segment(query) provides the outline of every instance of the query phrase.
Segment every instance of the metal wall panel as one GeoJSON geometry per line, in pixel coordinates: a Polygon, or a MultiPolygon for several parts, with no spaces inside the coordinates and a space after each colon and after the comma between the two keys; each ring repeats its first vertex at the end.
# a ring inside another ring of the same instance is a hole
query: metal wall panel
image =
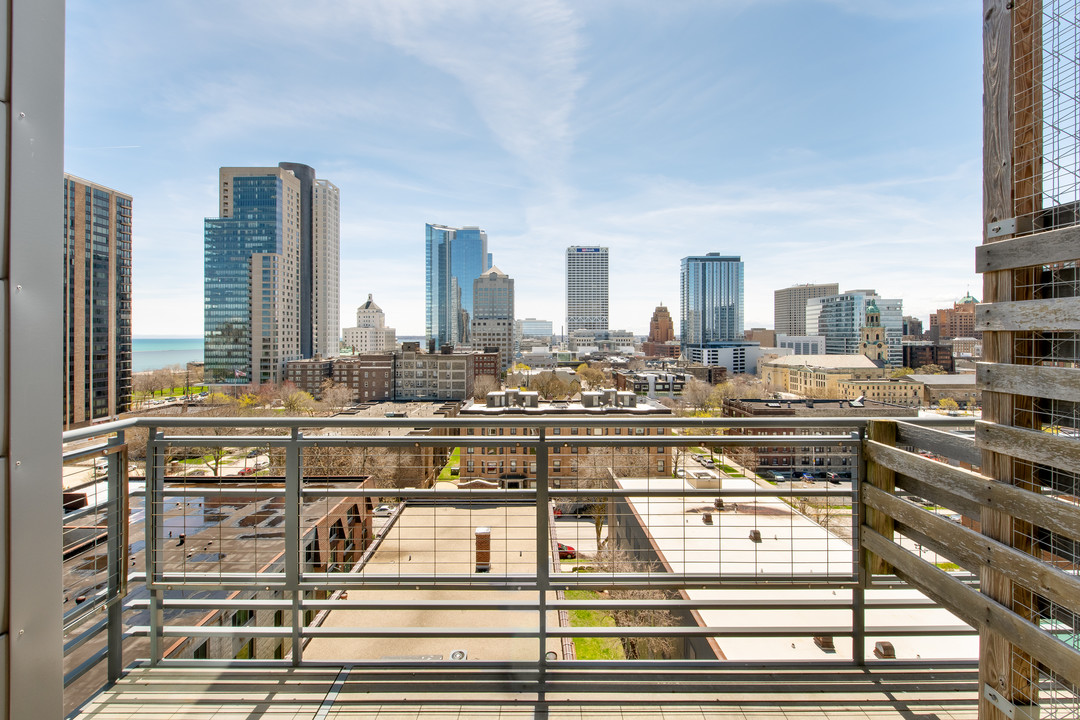
{"type": "Polygon", "coordinates": [[[61,442],[61,351],[63,134],[64,0],[12,0],[10,19],[10,146],[8,150],[8,314],[4,337],[9,359],[7,375],[8,452],[8,586],[1,589],[9,597],[7,683],[9,690],[7,718],[59,718],[63,715],[61,602],[61,442]]]}

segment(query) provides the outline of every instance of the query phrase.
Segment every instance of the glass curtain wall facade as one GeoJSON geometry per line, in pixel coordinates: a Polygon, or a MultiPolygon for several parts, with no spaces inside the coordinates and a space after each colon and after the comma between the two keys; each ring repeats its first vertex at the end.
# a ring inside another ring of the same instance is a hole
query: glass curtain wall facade
{"type": "Polygon", "coordinates": [[[204,276],[204,372],[208,381],[215,384],[280,383],[285,362],[300,358],[299,271],[300,186],[293,175],[284,170],[250,168],[222,169],[222,217],[205,219],[204,276]]]}
{"type": "Polygon", "coordinates": [[[470,320],[473,310],[473,283],[491,265],[491,257],[488,252],[486,232],[475,226],[456,228],[426,223],[425,230],[425,337],[428,342],[434,341],[435,346],[469,344],[470,320]]]}
{"type": "Polygon", "coordinates": [[[131,341],[131,249],[132,197],[69,175],[64,175],[64,384],[64,428],[70,428],[114,416],[129,409],[132,394],[131,341]]]}
{"type": "Polygon", "coordinates": [[[680,340],[685,354],[688,347],[719,343],[742,342],[744,325],[743,287],[744,265],[739,256],[722,256],[718,253],[710,253],[703,256],[691,256],[682,259],[680,276],[681,312],[680,340]]]}
{"type": "Polygon", "coordinates": [[[608,247],[572,246],[566,250],[566,331],[567,335],[579,330],[608,330],[609,320],[608,247]]]}
{"type": "Polygon", "coordinates": [[[808,299],[806,307],[806,318],[807,336],[821,335],[825,337],[826,354],[851,355],[860,353],[861,331],[866,321],[866,308],[871,299],[875,300],[889,347],[888,364],[898,367],[902,365],[903,312],[901,299],[881,299],[874,291],[860,290],[832,296],[808,299]]]}

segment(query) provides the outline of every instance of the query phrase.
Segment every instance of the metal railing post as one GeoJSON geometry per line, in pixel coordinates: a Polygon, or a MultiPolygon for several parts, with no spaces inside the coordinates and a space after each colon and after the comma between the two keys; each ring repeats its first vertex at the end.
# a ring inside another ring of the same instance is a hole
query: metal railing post
{"type": "Polygon", "coordinates": [[[129,516],[127,455],[124,433],[121,429],[108,443],[107,468],[108,497],[107,516],[108,545],[107,550],[108,584],[107,597],[108,606],[107,613],[107,681],[110,686],[119,679],[123,670],[123,601],[127,591],[128,525],[129,516]]]}
{"type": "Polygon", "coordinates": [[[164,541],[159,532],[159,513],[164,511],[164,459],[161,453],[163,434],[159,433],[156,427],[151,426],[148,430],[145,464],[144,525],[144,548],[146,582],[150,589],[149,626],[150,642],[150,662],[153,667],[161,661],[163,653],[162,633],[163,613],[163,591],[156,585],[160,577],[161,545],[164,541]]]}
{"type": "Polygon", "coordinates": [[[855,462],[856,471],[852,486],[852,537],[853,565],[856,574],[857,582],[852,589],[852,659],[855,665],[865,665],[865,591],[869,579],[862,561],[861,530],[864,518],[864,510],[861,499],[861,484],[866,472],[865,455],[863,451],[864,433],[860,430],[852,432],[853,439],[859,439],[859,444],[855,446],[856,457],[855,462]]]}
{"type": "Polygon", "coordinates": [[[302,661],[302,642],[301,633],[302,621],[300,579],[301,575],[300,523],[301,505],[301,462],[299,441],[303,436],[297,427],[292,428],[290,441],[285,447],[285,569],[286,591],[291,593],[292,601],[291,616],[292,666],[299,666],[302,661]]]}
{"type": "Polygon", "coordinates": [[[547,596],[550,586],[550,549],[551,545],[549,524],[548,465],[548,449],[544,427],[540,428],[536,455],[537,461],[536,486],[536,577],[539,596],[538,602],[539,616],[539,679],[541,684],[545,681],[547,665],[547,596]]]}

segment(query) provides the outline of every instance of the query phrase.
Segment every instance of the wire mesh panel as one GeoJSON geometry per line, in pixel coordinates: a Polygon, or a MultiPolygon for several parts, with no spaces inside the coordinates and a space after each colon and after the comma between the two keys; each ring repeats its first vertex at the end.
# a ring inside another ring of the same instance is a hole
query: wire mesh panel
{"type": "Polygon", "coordinates": [[[1021,232],[1031,232],[1073,225],[1080,221],[1078,206],[1080,199],[1080,29],[1077,0],[1018,0],[1012,4],[1012,15],[1020,21],[1024,31],[1016,34],[1013,47],[1014,89],[1016,201],[1020,220],[1018,227],[1021,232]]]}

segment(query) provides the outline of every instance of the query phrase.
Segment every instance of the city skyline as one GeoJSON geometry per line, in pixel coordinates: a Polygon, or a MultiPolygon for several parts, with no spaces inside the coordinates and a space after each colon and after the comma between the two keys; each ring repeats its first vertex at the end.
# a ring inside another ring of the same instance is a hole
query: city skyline
{"type": "Polygon", "coordinates": [[[499,266],[516,277],[519,315],[560,318],[550,290],[561,283],[563,249],[572,243],[611,247],[611,325],[644,334],[657,298],[672,303],[678,291],[678,258],[710,250],[741,255],[746,263],[746,326],[769,326],[774,289],[824,279],[852,288],[872,282],[885,297],[904,297],[906,312],[924,319],[979,283],[971,254],[980,230],[980,47],[975,2],[745,2],[675,7],[576,5],[548,0],[512,8],[481,2],[456,11],[438,2],[291,7],[276,3],[216,5],[209,25],[198,3],[121,4],[68,3],[65,171],[124,189],[137,198],[133,277],[134,335],[200,335],[202,221],[216,196],[216,166],[264,166],[286,156],[320,169],[342,189],[342,276],[362,280],[342,285],[341,324],[373,292],[404,335],[423,334],[423,244],[417,239],[425,221],[482,225],[499,249],[499,266]],[[99,38],[115,34],[139,39],[101,51],[99,38]],[[827,102],[858,87],[858,102],[827,102]]]}

